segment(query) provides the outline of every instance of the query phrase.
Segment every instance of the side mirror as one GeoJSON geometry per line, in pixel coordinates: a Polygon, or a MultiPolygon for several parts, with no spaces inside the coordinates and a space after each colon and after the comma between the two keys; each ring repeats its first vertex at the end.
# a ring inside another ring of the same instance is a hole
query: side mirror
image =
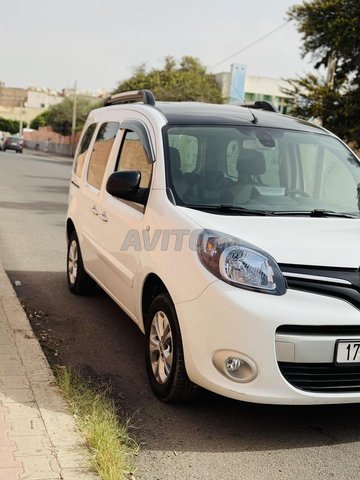
{"type": "Polygon", "coordinates": [[[111,195],[115,197],[130,200],[135,196],[139,188],[141,177],[141,173],[138,171],[121,171],[119,172],[115,172],[110,175],[107,181],[106,187],[106,191],[111,195]]]}

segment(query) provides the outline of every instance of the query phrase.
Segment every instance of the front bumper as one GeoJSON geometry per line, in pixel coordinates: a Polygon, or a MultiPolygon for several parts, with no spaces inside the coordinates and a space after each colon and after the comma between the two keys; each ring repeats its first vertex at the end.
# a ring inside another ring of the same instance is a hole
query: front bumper
{"type": "Polygon", "coordinates": [[[301,335],[301,326],[333,326],[346,325],[360,328],[360,311],[348,302],[337,298],[289,289],[284,296],[276,296],[257,293],[233,287],[221,281],[212,283],[195,301],[180,303],[176,305],[182,336],[187,373],[193,382],[209,390],[231,398],[260,403],[287,404],[319,404],[360,402],[360,392],[330,392],[324,393],[308,391],[296,387],[286,380],[280,370],[279,362],[297,362],[320,363],[333,361],[335,344],[338,339],[359,338],[345,333],[321,336],[317,335],[301,335]],[[255,375],[249,375],[245,382],[231,378],[215,366],[214,358],[232,356],[237,354],[254,366],[255,375]],[[300,334],[295,335],[283,334],[280,327],[298,325],[300,334]]]}

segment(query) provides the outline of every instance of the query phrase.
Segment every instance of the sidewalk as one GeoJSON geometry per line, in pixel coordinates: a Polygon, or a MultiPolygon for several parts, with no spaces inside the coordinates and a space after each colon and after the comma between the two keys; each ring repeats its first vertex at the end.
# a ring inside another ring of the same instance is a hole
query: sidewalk
{"type": "Polygon", "coordinates": [[[26,479],[31,480],[59,479],[66,480],[95,480],[100,478],[88,469],[89,454],[82,438],[76,429],[74,418],[69,412],[57,386],[52,372],[33,332],[26,316],[3,268],[0,263],[0,480],[26,479]]]}

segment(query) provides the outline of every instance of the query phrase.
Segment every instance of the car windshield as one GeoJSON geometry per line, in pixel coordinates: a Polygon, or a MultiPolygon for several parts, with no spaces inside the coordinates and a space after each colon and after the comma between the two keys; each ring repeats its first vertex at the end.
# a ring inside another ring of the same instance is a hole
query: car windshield
{"type": "Polygon", "coordinates": [[[337,138],[325,133],[317,133],[251,126],[171,126],[166,129],[165,137],[167,156],[167,182],[177,204],[202,209],[218,209],[223,212],[283,214],[314,214],[345,214],[359,216],[360,208],[360,162],[337,138]]]}
{"type": "Polygon", "coordinates": [[[16,143],[20,143],[22,139],[18,137],[8,137],[8,142],[16,143]]]}

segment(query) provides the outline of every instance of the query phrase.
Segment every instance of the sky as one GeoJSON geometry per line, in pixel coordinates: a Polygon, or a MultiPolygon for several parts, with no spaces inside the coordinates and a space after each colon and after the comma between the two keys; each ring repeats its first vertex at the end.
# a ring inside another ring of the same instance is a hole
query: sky
{"type": "Polygon", "coordinates": [[[137,66],[145,63],[148,68],[161,67],[166,56],[170,55],[178,60],[185,55],[197,57],[210,73],[229,71],[232,63],[246,64],[247,74],[285,78],[293,78],[311,70],[310,59],[301,59],[301,39],[294,24],[290,22],[268,37],[228,60],[224,60],[285,23],[287,10],[295,3],[302,3],[302,0],[139,0],[133,1],[125,0],[0,0],[1,9],[0,28],[1,59],[0,66],[0,81],[11,87],[43,86],[59,90],[73,87],[76,80],[79,90],[86,90],[95,92],[99,89],[112,90],[122,81],[130,77],[137,66]]]}

